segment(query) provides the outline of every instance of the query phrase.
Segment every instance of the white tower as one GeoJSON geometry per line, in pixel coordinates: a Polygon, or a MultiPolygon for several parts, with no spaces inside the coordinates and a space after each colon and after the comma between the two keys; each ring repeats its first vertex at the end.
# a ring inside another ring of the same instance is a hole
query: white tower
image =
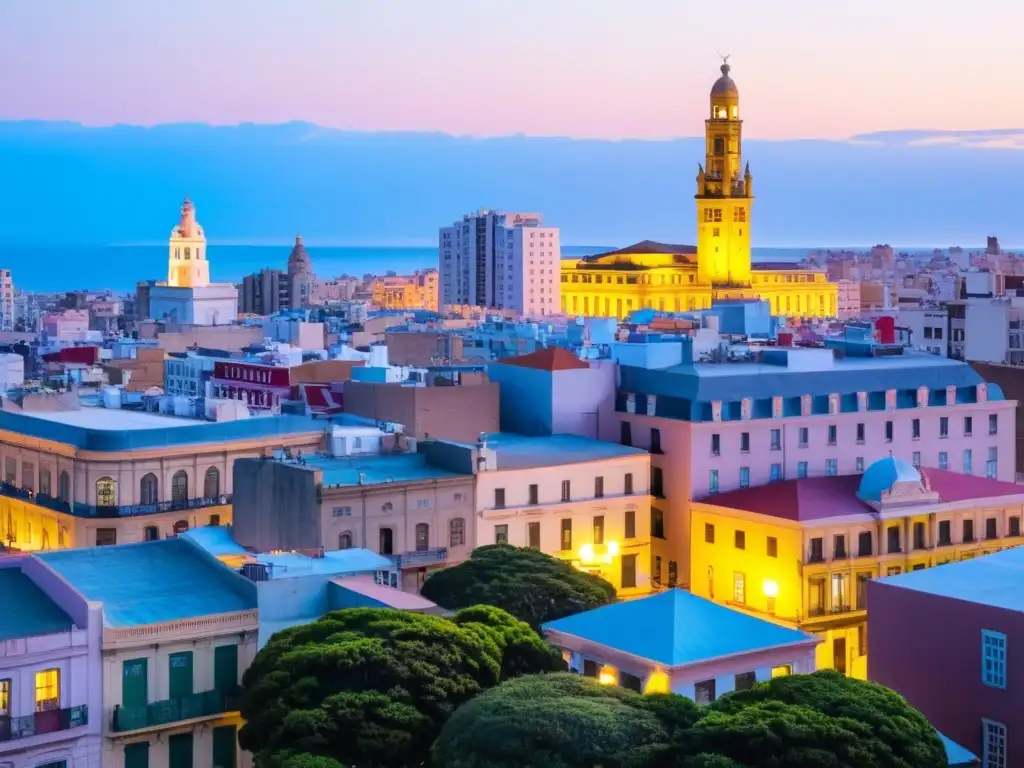
{"type": "Polygon", "coordinates": [[[202,228],[196,220],[195,210],[191,201],[186,197],[181,208],[179,223],[172,231],[169,243],[169,263],[167,285],[173,287],[207,287],[210,283],[208,262],[206,258],[206,239],[202,228]]]}

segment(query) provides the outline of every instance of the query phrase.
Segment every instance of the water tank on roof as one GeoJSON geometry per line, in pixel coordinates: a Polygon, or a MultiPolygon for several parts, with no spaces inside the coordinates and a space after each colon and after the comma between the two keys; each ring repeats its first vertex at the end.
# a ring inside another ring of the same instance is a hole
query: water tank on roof
{"type": "Polygon", "coordinates": [[[102,403],[105,408],[117,409],[121,408],[122,402],[122,393],[120,388],[116,387],[104,387],[102,391],[102,403]]]}

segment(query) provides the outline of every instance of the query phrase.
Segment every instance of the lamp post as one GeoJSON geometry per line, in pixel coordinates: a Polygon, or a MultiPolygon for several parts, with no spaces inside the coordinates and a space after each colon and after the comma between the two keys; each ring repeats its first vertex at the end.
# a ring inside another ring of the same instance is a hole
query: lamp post
{"type": "Polygon", "coordinates": [[[775,600],[779,592],[779,587],[776,581],[769,579],[765,579],[762,585],[762,590],[766,598],[767,610],[770,614],[775,614],[775,600]]]}

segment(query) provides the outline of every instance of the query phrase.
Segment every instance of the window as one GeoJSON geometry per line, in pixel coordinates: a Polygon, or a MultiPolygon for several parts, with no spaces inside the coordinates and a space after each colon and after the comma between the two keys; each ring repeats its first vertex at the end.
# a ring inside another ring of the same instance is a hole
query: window
{"type": "Polygon", "coordinates": [[[741,550],[745,549],[745,532],[742,530],[736,530],[734,534],[734,547],[741,550]]]}
{"type": "Polygon", "coordinates": [[[705,543],[715,544],[715,526],[710,523],[705,523],[704,527],[705,537],[705,543]]]}
{"type": "Polygon", "coordinates": [[[750,471],[749,467],[741,467],[739,471],[739,488],[748,488],[750,484],[750,471]]]}
{"type": "Polygon", "coordinates": [[[631,690],[642,694],[642,684],[643,682],[641,678],[619,670],[619,686],[625,689],[631,690]]]}
{"type": "Polygon", "coordinates": [[[987,518],[985,522],[985,538],[989,540],[998,538],[997,529],[997,522],[996,518],[987,518]]]}
{"type": "Polygon", "coordinates": [[[807,447],[809,442],[809,429],[806,427],[800,427],[798,434],[798,443],[799,447],[807,447]]]}
{"type": "Polygon", "coordinates": [[[636,573],[637,554],[629,554],[621,556],[621,588],[634,588],[637,586],[636,573]]]}
{"type": "Polygon", "coordinates": [[[849,610],[849,573],[833,573],[831,576],[831,587],[830,608],[833,613],[844,612],[849,610]]]}
{"type": "Polygon", "coordinates": [[[541,548],[540,533],[540,523],[535,521],[527,523],[528,547],[539,550],[541,548]]]}
{"type": "Polygon", "coordinates": [[[837,476],[837,459],[826,459],[826,476],[837,476]]]}
{"type": "Polygon", "coordinates": [[[572,549],[572,518],[563,518],[561,521],[561,547],[562,551],[568,551],[572,549]]]}
{"type": "Polygon", "coordinates": [[[604,515],[595,515],[593,518],[592,528],[593,534],[593,544],[600,545],[604,543],[604,515]]]}
{"type": "Polygon", "coordinates": [[[709,470],[709,480],[708,493],[713,494],[717,493],[719,489],[718,478],[718,470],[709,470]]]}
{"type": "Polygon", "coordinates": [[[808,615],[813,617],[823,615],[826,610],[826,592],[825,579],[823,576],[808,578],[808,615]]]}
{"type": "Polygon", "coordinates": [[[766,555],[769,557],[776,558],[778,553],[777,538],[770,536],[766,540],[766,555]]]}
{"type": "Polygon", "coordinates": [[[694,699],[696,704],[701,705],[706,705],[715,701],[716,697],[716,683],[715,679],[710,679],[695,683],[695,695],[694,699]]]}
{"type": "Polygon", "coordinates": [[[158,503],[158,481],[156,475],[152,473],[148,473],[140,480],[140,504],[145,505],[153,505],[158,503]]]}
{"type": "Polygon", "coordinates": [[[665,539],[664,514],[662,510],[657,508],[651,507],[651,536],[656,538],[665,539]]]}
{"type": "Polygon", "coordinates": [[[900,546],[900,527],[897,525],[892,525],[887,528],[887,553],[898,553],[901,551],[900,546]]]}
{"type": "Polygon", "coordinates": [[[631,430],[631,423],[627,421],[620,421],[620,442],[623,446],[632,447],[631,430]]]}
{"type": "Polygon", "coordinates": [[[872,535],[870,531],[863,531],[858,534],[858,556],[860,557],[871,556],[873,552],[872,539],[872,535]]]}
{"type": "Polygon", "coordinates": [[[111,507],[117,506],[117,483],[112,478],[104,477],[96,481],[96,506],[111,507]]]}
{"type": "Polygon", "coordinates": [[[379,528],[379,542],[378,553],[384,555],[389,555],[393,554],[393,532],[391,528],[379,528]]]}
{"type": "Polygon", "coordinates": [[[159,540],[159,528],[156,526],[146,526],[144,529],[144,541],[154,541],[159,540]]]}
{"type": "Polygon", "coordinates": [[[982,768],[1007,768],[1007,730],[1004,724],[990,720],[982,719],[984,731],[982,749],[982,768]]]}
{"type": "Polygon", "coordinates": [[[745,581],[745,574],[741,572],[734,572],[733,577],[733,601],[739,604],[746,604],[745,581]]]}
{"type": "Polygon", "coordinates": [[[867,656],[867,629],[866,624],[860,624],[858,627],[858,656],[867,656]]]}
{"type": "Polygon", "coordinates": [[[1021,535],[1021,520],[1019,516],[1011,516],[1008,520],[1008,535],[1012,537],[1017,537],[1021,535]]]}
{"type": "Polygon", "coordinates": [[[187,501],[189,497],[188,484],[188,475],[183,469],[174,474],[172,478],[172,502],[183,503],[187,501]]]}
{"type": "Polygon", "coordinates": [[[35,468],[33,463],[25,461],[22,462],[22,488],[32,491],[35,491],[35,468]]]}
{"type": "Polygon", "coordinates": [[[661,454],[662,452],[661,443],[660,430],[656,428],[652,428],[650,432],[650,453],[661,454]]]}
{"type": "Polygon", "coordinates": [[[791,665],[782,665],[771,668],[771,677],[774,678],[790,676],[792,673],[792,669],[791,665]]]}
{"type": "Polygon", "coordinates": [[[1001,689],[1005,689],[1007,684],[1006,653],[1006,637],[1003,633],[987,630],[982,630],[982,681],[984,685],[1001,689]]]}
{"type": "Polygon", "coordinates": [[[11,708],[12,681],[10,678],[0,679],[0,717],[10,716],[12,711],[11,708]]]}
{"type": "Polygon", "coordinates": [[[973,430],[973,418],[970,416],[964,416],[964,436],[972,436],[973,430]]]}
{"type": "Polygon", "coordinates": [[[857,423],[856,428],[856,442],[859,444],[863,444],[865,441],[865,423],[857,423]]]}
{"type": "Polygon", "coordinates": [[[940,425],[939,434],[940,438],[948,438],[948,417],[940,417],[940,425]]]}
{"type": "Polygon", "coordinates": [[[916,468],[921,468],[921,454],[918,450],[912,453],[912,465],[916,468]]]}
{"type": "Polygon", "coordinates": [[[938,522],[938,546],[948,546],[952,544],[951,535],[951,521],[947,520],[942,520],[938,522]]]}
{"type": "Polygon", "coordinates": [[[948,452],[940,452],[938,456],[938,463],[939,469],[944,470],[948,469],[948,452]]]}
{"type": "Polygon", "coordinates": [[[352,548],[353,544],[353,537],[351,532],[347,531],[339,534],[338,550],[346,550],[352,548]]]}
{"type": "Polygon", "coordinates": [[[837,444],[837,425],[829,425],[828,430],[828,444],[833,446],[837,444]]]}
{"type": "Polygon", "coordinates": [[[989,447],[986,464],[986,477],[990,479],[996,479],[997,475],[998,460],[997,447],[989,447]]]}
{"type": "Polygon", "coordinates": [[[860,473],[864,473],[864,458],[860,456],[855,458],[855,472],[860,473]]]}
{"type": "Polygon", "coordinates": [[[60,709],[60,669],[52,668],[39,671],[35,673],[35,712],[42,712],[60,709]]]}
{"type": "Polygon", "coordinates": [[[845,535],[841,534],[835,534],[833,542],[833,555],[834,559],[844,559],[847,557],[847,553],[845,543],[845,535]]]}
{"type": "Polygon", "coordinates": [[[814,563],[823,562],[823,539],[820,537],[815,537],[810,539],[810,543],[809,562],[814,563]]]}
{"type": "Polygon", "coordinates": [[[454,547],[465,545],[465,522],[463,518],[454,518],[449,521],[449,546],[454,547]]]}
{"type": "Polygon", "coordinates": [[[496,545],[501,544],[508,544],[508,524],[501,524],[499,525],[495,525],[494,530],[494,542],[496,545]]]}
{"type": "Polygon", "coordinates": [[[720,435],[716,433],[711,435],[711,445],[710,450],[712,456],[720,456],[720,435]]]}
{"type": "Polygon", "coordinates": [[[96,531],[96,546],[109,546],[116,545],[117,541],[117,528],[98,528],[96,531]]]}
{"type": "Polygon", "coordinates": [[[8,457],[5,462],[5,478],[7,483],[11,485],[17,485],[17,460],[12,457],[8,457]]]}
{"type": "Polygon", "coordinates": [[[670,560],[668,564],[668,587],[673,588],[677,586],[678,580],[678,563],[674,560],[670,560]]]}
{"type": "Polygon", "coordinates": [[[561,502],[571,502],[571,484],[569,480],[563,480],[561,484],[561,502]]]}
{"type": "Polygon", "coordinates": [[[217,499],[220,495],[220,474],[218,468],[214,467],[209,467],[204,476],[204,491],[203,498],[208,499],[217,499]]]}
{"type": "Polygon", "coordinates": [[[808,462],[802,461],[797,463],[797,478],[806,478],[808,475],[808,462]]]}
{"type": "Polygon", "coordinates": [[[857,609],[862,610],[866,609],[867,584],[871,577],[871,572],[859,572],[856,577],[857,593],[857,609]]]}
{"type": "Polygon", "coordinates": [[[49,470],[41,467],[39,475],[39,492],[41,495],[52,496],[51,479],[51,474],[49,470]]]}
{"type": "Polygon", "coordinates": [[[635,538],[636,534],[635,529],[635,510],[626,510],[625,515],[624,538],[629,539],[635,538]]]}
{"type": "Polygon", "coordinates": [[[989,435],[996,435],[998,432],[998,414],[990,414],[988,417],[988,429],[989,435]]]}
{"type": "Polygon", "coordinates": [[[913,549],[925,549],[927,545],[926,542],[926,530],[925,523],[919,521],[913,523],[913,549]]]}
{"type": "Polygon", "coordinates": [[[781,429],[772,429],[770,435],[770,446],[771,450],[781,450],[781,429]]]}
{"type": "Polygon", "coordinates": [[[594,494],[595,498],[602,498],[604,495],[604,480],[603,476],[596,476],[595,479],[595,485],[594,494]]]}
{"type": "Polygon", "coordinates": [[[892,442],[893,438],[893,421],[886,421],[885,430],[885,442],[892,442]]]}
{"type": "Polygon", "coordinates": [[[741,452],[746,453],[750,452],[750,433],[748,432],[741,433],[740,448],[741,452]]]}
{"type": "Polygon", "coordinates": [[[633,473],[626,473],[624,479],[624,491],[625,495],[631,495],[634,493],[633,478],[633,473]]]}
{"type": "Polygon", "coordinates": [[[921,435],[921,424],[919,418],[913,418],[912,421],[912,439],[919,439],[921,435]]]}
{"type": "Polygon", "coordinates": [[[964,519],[962,525],[962,543],[972,543],[974,540],[974,521],[969,519],[964,519]]]}
{"type": "Polygon", "coordinates": [[[963,452],[963,470],[962,470],[964,474],[972,474],[973,470],[972,469],[973,460],[972,462],[972,453],[971,449],[965,449],[963,452]]]}
{"type": "Polygon", "coordinates": [[[496,488],[494,491],[494,507],[497,509],[501,509],[505,508],[505,488],[496,488]]]}
{"type": "Polygon", "coordinates": [[[427,551],[429,548],[429,525],[426,523],[418,523],[415,527],[415,548],[417,552],[427,551]]]}

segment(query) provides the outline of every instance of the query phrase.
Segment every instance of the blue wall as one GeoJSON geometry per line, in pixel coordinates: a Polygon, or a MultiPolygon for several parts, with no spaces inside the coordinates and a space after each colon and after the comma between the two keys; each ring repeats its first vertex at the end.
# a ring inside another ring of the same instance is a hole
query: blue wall
{"type": "Polygon", "coordinates": [[[531,436],[551,435],[553,427],[553,377],[550,371],[500,363],[493,363],[488,366],[488,377],[500,384],[500,403],[499,414],[501,431],[531,436]]]}

